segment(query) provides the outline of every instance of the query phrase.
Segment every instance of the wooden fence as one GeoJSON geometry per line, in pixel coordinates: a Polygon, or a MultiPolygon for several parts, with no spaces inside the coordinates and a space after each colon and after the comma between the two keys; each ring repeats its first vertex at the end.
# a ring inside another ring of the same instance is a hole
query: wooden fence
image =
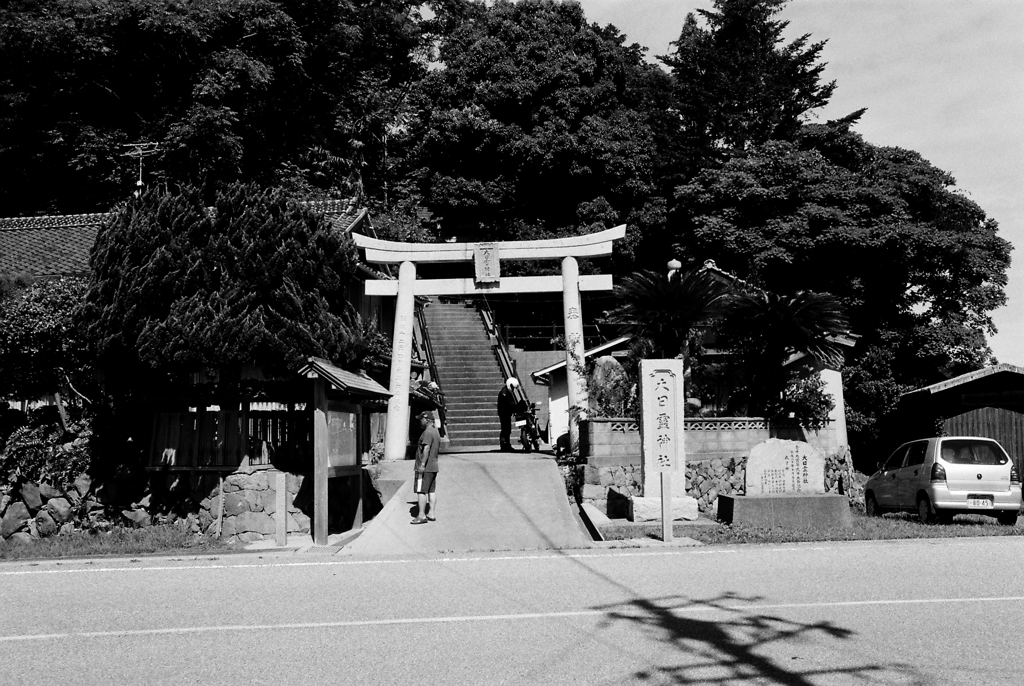
{"type": "Polygon", "coordinates": [[[292,457],[308,451],[311,441],[311,421],[307,412],[283,409],[232,410],[196,408],[179,412],[159,412],[154,415],[150,455],[150,466],[187,469],[233,470],[241,466],[270,466],[278,456],[292,457]]]}

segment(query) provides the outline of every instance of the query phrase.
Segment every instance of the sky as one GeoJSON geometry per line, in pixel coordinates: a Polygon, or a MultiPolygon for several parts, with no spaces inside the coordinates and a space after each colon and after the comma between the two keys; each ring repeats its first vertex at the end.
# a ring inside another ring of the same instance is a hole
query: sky
{"type": "MultiPolygon", "coordinates": [[[[789,23],[787,40],[809,32],[813,41],[827,40],[822,59],[826,62],[825,81],[836,80],[837,89],[829,105],[814,113],[821,122],[868,108],[855,129],[870,143],[916,150],[937,167],[952,174],[963,191],[1000,225],[999,235],[1014,245],[1007,292],[1008,304],[992,314],[999,333],[989,339],[997,361],[1024,366],[1024,0],[791,0],[780,16],[789,23]]],[[[698,8],[712,9],[712,0],[579,0],[590,22],[613,24],[632,42],[648,47],[650,56],[668,53],[670,42],[677,38],[686,14],[698,8]]]]}

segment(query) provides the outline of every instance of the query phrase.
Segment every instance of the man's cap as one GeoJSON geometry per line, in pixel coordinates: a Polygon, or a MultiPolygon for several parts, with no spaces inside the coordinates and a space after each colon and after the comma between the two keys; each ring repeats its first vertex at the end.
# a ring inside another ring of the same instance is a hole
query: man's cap
{"type": "Polygon", "coordinates": [[[519,386],[519,381],[513,377],[514,378],[509,378],[506,382],[506,386],[510,389],[515,388],[519,386]]]}
{"type": "Polygon", "coordinates": [[[424,418],[429,420],[433,420],[433,412],[431,411],[423,411],[417,415],[417,418],[424,418]]]}

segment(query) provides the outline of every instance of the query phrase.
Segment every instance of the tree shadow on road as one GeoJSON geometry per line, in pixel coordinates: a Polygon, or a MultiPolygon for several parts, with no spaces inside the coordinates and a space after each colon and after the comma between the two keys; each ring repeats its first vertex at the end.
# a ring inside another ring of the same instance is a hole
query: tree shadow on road
{"type": "Polygon", "coordinates": [[[765,612],[766,607],[758,608],[761,597],[727,593],[710,599],[699,600],[680,597],[644,598],[597,608],[607,613],[606,627],[618,622],[628,623],[642,631],[661,634],[655,637],[686,655],[685,663],[653,667],[635,672],[633,680],[640,682],[686,684],[726,684],[743,683],[801,685],[828,683],[924,684],[927,680],[911,666],[904,664],[873,664],[822,666],[813,653],[823,654],[815,640],[821,637],[843,641],[854,638],[855,632],[829,621],[801,622],[765,612]],[[784,643],[791,654],[787,662],[766,654],[784,643]]]}

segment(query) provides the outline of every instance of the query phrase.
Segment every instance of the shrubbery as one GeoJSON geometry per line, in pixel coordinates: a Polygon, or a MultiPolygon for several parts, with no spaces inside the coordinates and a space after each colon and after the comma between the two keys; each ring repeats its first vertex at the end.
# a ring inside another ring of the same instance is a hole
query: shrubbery
{"type": "Polygon", "coordinates": [[[68,425],[68,430],[64,431],[57,416],[57,408],[53,406],[44,406],[29,412],[25,423],[13,431],[7,439],[6,445],[0,445],[0,481],[27,481],[35,483],[48,483],[60,488],[66,487],[80,475],[88,470],[92,462],[92,451],[89,439],[92,434],[91,421],[76,411],[68,425]]]}
{"type": "Polygon", "coordinates": [[[278,371],[296,367],[308,356],[324,357],[350,369],[371,363],[383,353],[380,337],[355,314],[346,297],[357,260],[350,237],[337,233],[325,218],[277,190],[264,190],[252,185],[234,184],[218,195],[213,212],[206,211],[200,191],[186,188],[180,192],[150,191],[122,208],[101,230],[91,257],[93,276],[82,312],[86,336],[106,368],[140,367],[165,372],[192,371],[200,368],[252,364],[278,371]]]}

